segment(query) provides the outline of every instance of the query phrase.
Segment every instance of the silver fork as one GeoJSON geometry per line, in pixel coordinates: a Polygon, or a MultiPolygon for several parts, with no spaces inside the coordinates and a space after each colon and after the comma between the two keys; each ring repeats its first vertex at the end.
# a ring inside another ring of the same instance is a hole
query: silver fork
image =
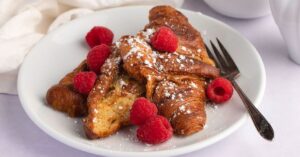
{"type": "Polygon", "coordinates": [[[215,46],[211,40],[210,43],[213,49],[211,52],[207,45],[205,45],[209,56],[211,58],[215,61],[217,66],[221,71],[221,75],[231,81],[236,91],[240,97],[250,115],[251,118],[256,128],[262,137],[266,139],[271,141],[272,140],[274,136],[274,132],[272,127],[270,124],[254,105],[242,90],[239,86],[235,80],[239,75],[240,73],[238,68],[226,49],[225,48],[218,38],[217,37],[217,42],[221,51],[221,53],[215,46]]]}

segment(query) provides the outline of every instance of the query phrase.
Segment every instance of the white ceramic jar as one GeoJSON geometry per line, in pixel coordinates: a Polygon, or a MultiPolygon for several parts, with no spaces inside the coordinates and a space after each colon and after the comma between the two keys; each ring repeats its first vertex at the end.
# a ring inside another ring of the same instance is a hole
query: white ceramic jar
{"type": "Polygon", "coordinates": [[[270,4],[272,12],[273,17],[275,20],[287,45],[288,47],[290,58],[297,63],[300,64],[300,0],[270,0],[270,4]]]}
{"type": "Polygon", "coordinates": [[[218,12],[227,16],[238,18],[255,18],[264,16],[269,14],[270,12],[268,0],[204,0],[209,6],[218,12]]]}

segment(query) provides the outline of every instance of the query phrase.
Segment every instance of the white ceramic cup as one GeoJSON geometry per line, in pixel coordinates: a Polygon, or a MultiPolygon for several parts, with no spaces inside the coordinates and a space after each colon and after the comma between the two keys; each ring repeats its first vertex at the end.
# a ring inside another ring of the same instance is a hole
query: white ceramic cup
{"type": "Polygon", "coordinates": [[[292,60],[297,63],[300,64],[300,1],[298,0],[270,0],[270,4],[273,16],[273,17],[276,22],[285,41],[289,51],[289,55],[292,60]]]}
{"type": "Polygon", "coordinates": [[[224,15],[236,18],[255,18],[264,16],[269,14],[270,10],[268,0],[204,0],[209,6],[218,12],[224,15]]]}

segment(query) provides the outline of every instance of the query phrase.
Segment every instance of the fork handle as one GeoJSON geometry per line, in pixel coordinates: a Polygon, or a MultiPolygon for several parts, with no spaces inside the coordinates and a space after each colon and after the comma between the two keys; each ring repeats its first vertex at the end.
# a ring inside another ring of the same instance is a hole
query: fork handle
{"type": "Polygon", "coordinates": [[[240,97],[248,111],[252,120],[255,125],[256,128],[262,137],[266,139],[271,141],[272,140],[274,136],[274,132],[272,127],[271,125],[259,111],[253,104],[245,94],[239,86],[235,80],[231,80],[232,83],[236,91],[240,97]]]}

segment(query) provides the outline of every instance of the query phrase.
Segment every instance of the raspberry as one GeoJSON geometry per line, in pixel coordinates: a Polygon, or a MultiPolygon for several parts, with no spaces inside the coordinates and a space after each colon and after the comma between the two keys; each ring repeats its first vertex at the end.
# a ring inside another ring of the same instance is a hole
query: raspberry
{"type": "Polygon", "coordinates": [[[110,47],[104,44],[103,44],[96,46],[92,48],[89,52],[87,56],[87,62],[88,68],[98,74],[100,73],[100,69],[102,65],[103,65],[105,61],[109,56],[111,52],[110,49],[110,47]]]}
{"type": "Polygon", "coordinates": [[[178,46],[178,39],[176,35],[170,28],[163,26],[158,29],[151,38],[150,41],[152,46],[156,49],[160,51],[164,51],[171,52],[177,51],[176,50],[178,46]]]}
{"type": "Polygon", "coordinates": [[[158,111],[156,105],[152,103],[145,98],[141,97],[141,98],[136,99],[134,103],[133,104],[132,108],[130,112],[130,119],[131,123],[137,125],[141,125],[149,118],[156,115],[158,111]]]}
{"type": "Polygon", "coordinates": [[[206,90],[207,95],[210,100],[216,103],[223,103],[230,99],[231,98],[233,93],[233,89],[232,85],[230,81],[224,78],[220,77],[212,81],[208,86],[206,90]]]}
{"type": "Polygon", "coordinates": [[[86,41],[91,48],[93,48],[95,46],[102,44],[111,45],[113,40],[114,35],[112,31],[109,29],[105,27],[101,26],[95,26],[88,32],[85,38],[86,38],[86,41]]]}
{"type": "Polygon", "coordinates": [[[77,91],[82,94],[89,94],[89,93],[93,87],[96,80],[96,76],[97,77],[95,73],[93,72],[79,72],[78,75],[77,73],[73,79],[73,85],[76,90],[77,91]]]}
{"type": "Polygon", "coordinates": [[[151,144],[157,144],[162,143],[166,141],[172,137],[173,131],[173,130],[168,120],[165,118],[161,116],[157,115],[158,116],[154,116],[146,120],[146,122],[138,128],[137,133],[137,137],[140,141],[151,144]]]}

